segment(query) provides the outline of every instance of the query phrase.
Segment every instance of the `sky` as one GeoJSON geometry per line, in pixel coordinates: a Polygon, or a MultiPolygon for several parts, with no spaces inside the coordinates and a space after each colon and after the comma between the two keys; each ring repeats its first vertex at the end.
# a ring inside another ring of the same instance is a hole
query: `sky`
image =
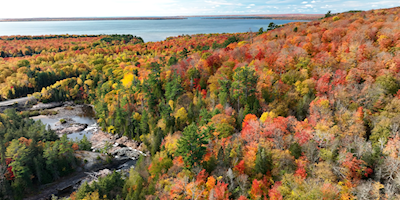
{"type": "Polygon", "coordinates": [[[1,9],[0,18],[23,18],[46,17],[111,17],[134,16],[158,16],[201,15],[234,15],[257,14],[289,14],[296,13],[319,14],[326,14],[330,9],[333,13],[351,10],[367,10],[400,6],[400,0],[353,0],[349,1],[337,0],[243,0],[146,0],[69,0],[65,1],[43,0],[18,0],[18,4],[10,5],[10,7],[1,9]]]}

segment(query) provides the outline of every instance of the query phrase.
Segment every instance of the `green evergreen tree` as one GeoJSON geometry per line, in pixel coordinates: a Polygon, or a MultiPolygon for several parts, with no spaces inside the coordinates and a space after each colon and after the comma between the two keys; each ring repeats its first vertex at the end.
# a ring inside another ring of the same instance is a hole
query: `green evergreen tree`
{"type": "Polygon", "coordinates": [[[198,165],[203,158],[207,150],[205,145],[208,144],[208,135],[213,129],[212,127],[208,127],[202,131],[199,131],[197,126],[193,122],[183,130],[182,137],[178,141],[178,151],[177,149],[178,154],[182,156],[185,163],[185,167],[189,169],[193,167],[198,165]]]}
{"type": "Polygon", "coordinates": [[[221,80],[218,80],[218,82],[220,86],[220,90],[218,95],[219,99],[219,103],[223,106],[225,106],[229,101],[229,92],[231,85],[231,81],[227,78],[225,78],[221,80]]]}
{"type": "Polygon", "coordinates": [[[150,76],[142,86],[142,88],[145,94],[146,100],[147,98],[147,103],[149,114],[156,115],[160,114],[159,113],[156,109],[160,99],[162,99],[164,92],[162,89],[162,83],[160,79],[160,65],[157,63],[152,62],[151,65],[152,73],[148,75],[150,76]]]}
{"type": "Polygon", "coordinates": [[[326,15],[325,13],[325,18],[327,18],[332,16],[331,11],[328,11],[326,15]]]}
{"type": "Polygon", "coordinates": [[[294,143],[292,143],[289,148],[290,154],[296,158],[294,159],[298,159],[301,156],[302,150],[301,146],[296,142],[294,143]]]}
{"type": "Polygon", "coordinates": [[[208,124],[210,121],[212,116],[211,115],[207,110],[207,109],[204,108],[200,110],[200,118],[199,116],[200,120],[199,125],[202,126],[208,124]]]}
{"type": "Polygon", "coordinates": [[[265,28],[261,27],[258,32],[258,35],[260,35],[264,33],[264,29],[265,28]]]}
{"type": "Polygon", "coordinates": [[[232,90],[231,94],[233,99],[237,99],[238,107],[238,111],[240,108],[240,103],[244,104],[248,102],[248,97],[254,95],[255,95],[257,80],[259,79],[254,70],[247,66],[244,67],[236,68],[233,78],[232,86],[231,90],[232,90]]]}
{"type": "Polygon", "coordinates": [[[157,151],[159,151],[163,136],[163,131],[159,128],[157,128],[156,132],[155,130],[155,135],[152,137],[154,137],[153,142],[151,146],[151,155],[155,155],[157,151]]]}
{"type": "Polygon", "coordinates": [[[80,140],[79,141],[78,145],[80,150],[90,151],[91,149],[92,144],[91,143],[87,138],[86,135],[83,135],[82,139],[80,140]]]}
{"type": "Polygon", "coordinates": [[[145,111],[144,109],[141,117],[140,126],[141,134],[147,134],[149,131],[149,127],[148,123],[149,119],[146,109],[145,111]]]}
{"type": "Polygon", "coordinates": [[[174,101],[179,94],[183,91],[181,84],[181,80],[179,76],[174,72],[171,76],[170,78],[166,84],[165,89],[165,93],[166,101],[169,102],[169,100],[173,100],[174,101]]]}
{"type": "Polygon", "coordinates": [[[77,200],[83,199],[85,196],[93,192],[93,191],[87,182],[85,181],[79,188],[79,190],[77,191],[75,196],[77,200]]]}
{"type": "Polygon", "coordinates": [[[265,174],[269,171],[272,170],[272,155],[266,151],[266,149],[262,147],[259,147],[256,155],[255,166],[255,171],[258,173],[265,174]]]}

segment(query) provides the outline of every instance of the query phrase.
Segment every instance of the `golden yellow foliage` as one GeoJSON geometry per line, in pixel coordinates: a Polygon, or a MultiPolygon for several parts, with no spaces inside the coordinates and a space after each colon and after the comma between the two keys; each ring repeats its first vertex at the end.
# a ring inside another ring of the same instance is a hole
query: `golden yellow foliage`
{"type": "Polygon", "coordinates": [[[157,127],[161,128],[163,131],[166,129],[166,125],[163,119],[160,119],[157,124],[157,127]]]}
{"type": "MultiPolygon", "coordinates": [[[[96,192],[89,193],[82,199],[85,200],[101,200],[102,198],[101,198],[100,197],[98,191],[94,191],[96,192]]],[[[106,195],[103,197],[103,199],[107,199],[106,195]]]]}
{"type": "Polygon", "coordinates": [[[329,130],[329,126],[328,126],[324,123],[317,123],[317,124],[315,128],[317,130],[325,132],[329,130]]]}
{"type": "Polygon", "coordinates": [[[177,146],[177,142],[181,135],[181,133],[180,132],[176,132],[173,134],[168,134],[165,138],[165,149],[168,153],[170,155],[174,155],[178,147],[177,146]]]}
{"type": "Polygon", "coordinates": [[[174,109],[174,101],[173,100],[169,100],[169,102],[168,103],[172,110],[174,109]]]}
{"type": "Polygon", "coordinates": [[[165,78],[168,79],[171,77],[171,70],[170,70],[166,71],[166,73],[165,78]]]}
{"type": "Polygon", "coordinates": [[[183,107],[179,109],[175,114],[175,118],[177,119],[179,118],[180,120],[185,121],[187,120],[187,112],[185,108],[183,107]]]}
{"type": "Polygon", "coordinates": [[[271,172],[273,176],[278,176],[282,167],[290,166],[295,164],[294,159],[295,158],[291,155],[289,150],[273,149],[271,150],[272,156],[273,166],[274,166],[273,170],[271,172]]]}
{"type": "Polygon", "coordinates": [[[93,80],[86,80],[84,83],[84,84],[89,86],[90,88],[93,84],[93,80]]]}
{"type": "Polygon", "coordinates": [[[111,133],[115,133],[115,127],[113,126],[109,126],[107,129],[108,132],[111,133]]]}
{"type": "Polygon", "coordinates": [[[325,99],[320,101],[320,105],[322,108],[329,109],[330,106],[329,101],[328,99],[325,99]]]}
{"type": "Polygon", "coordinates": [[[132,84],[133,78],[134,80],[134,75],[130,73],[126,74],[125,74],[123,79],[121,80],[122,84],[125,88],[129,88],[132,84]]]}
{"type": "Polygon", "coordinates": [[[252,60],[248,66],[254,66],[255,62],[255,60],[252,60]]]}
{"type": "Polygon", "coordinates": [[[271,111],[272,112],[264,112],[260,118],[261,123],[262,122],[266,122],[264,121],[269,118],[272,119],[273,119],[277,117],[278,117],[275,113],[271,111]]]}
{"type": "Polygon", "coordinates": [[[248,41],[242,41],[238,43],[237,46],[238,47],[240,47],[248,43],[246,42],[248,41]]]}
{"type": "Polygon", "coordinates": [[[78,78],[77,79],[77,83],[78,85],[82,85],[83,83],[82,79],[78,78]]]}
{"type": "Polygon", "coordinates": [[[308,79],[301,82],[302,81],[298,81],[295,83],[296,91],[298,92],[303,96],[309,93],[311,91],[309,90],[315,87],[315,86],[314,82],[310,79],[308,79]]]}
{"type": "Polygon", "coordinates": [[[133,117],[135,120],[140,121],[141,119],[141,115],[138,113],[136,111],[133,117]]]}
{"type": "Polygon", "coordinates": [[[320,162],[317,164],[315,164],[315,169],[312,171],[315,173],[316,177],[321,178],[326,181],[331,182],[332,182],[336,181],[337,177],[333,173],[332,166],[326,162],[320,162]]]}
{"type": "Polygon", "coordinates": [[[208,80],[209,86],[208,85],[210,93],[214,93],[219,88],[219,84],[218,80],[220,80],[220,76],[216,74],[216,75],[211,76],[208,80]]]}

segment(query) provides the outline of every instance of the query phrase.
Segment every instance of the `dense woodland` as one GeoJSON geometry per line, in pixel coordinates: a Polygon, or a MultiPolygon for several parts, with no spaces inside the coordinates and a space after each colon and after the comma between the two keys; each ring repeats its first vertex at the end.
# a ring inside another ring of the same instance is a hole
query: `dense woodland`
{"type": "MultiPolygon", "coordinates": [[[[3,40],[2,50],[7,56],[0,60],[0,91],[3,99],[18,97],[36,91],[35,96],[44,102],[70,100],[80,100],[94,105],[99,125],[107,132],[127,136],[143,143],[150,156],[142,157],[128,177],[115,173],[92,184],[84,184],[70,199],[301,199],[396,199],[400,197],[400,137],[399,133],[400,111],[400,8],[343,13],[310,22],[295,22],[254,33],[186,35],[168,38],[164,41],[143,43],[140,38],[129,36],[102,36],[59,39],[3,40]],[[24,53],[30,45],[31,55],[24,53]]],[[[13,177],[8,179],[13,187],[23,177],[13,166],[20,156],[2,153],[2,168],[12,167],[13,177]]],[[[8,152],[13,146],[26,144],[17,135],[12,139],[2,138],[2,152],[8,152]]],[[[30,180],[37,181],[36,175],[30,180]]]]}
{"type": "Polygon", "coordinates": [[[66,135],[60,138],[51,130],[43,125],[40,121],[36,122],[34,120],[25,118],[13,109],[7,109],[4,113],[0,113],[0,157],[1,161],[0,166],[0,199],[21,199],[27,193],[34,192],[38,186],[50,183],[73,172],[81,163],[74,155],[75,150],[90,150],[91,146],[90,142],[85,138],[79,141],[72,141],[68,140],[66,135]]]}

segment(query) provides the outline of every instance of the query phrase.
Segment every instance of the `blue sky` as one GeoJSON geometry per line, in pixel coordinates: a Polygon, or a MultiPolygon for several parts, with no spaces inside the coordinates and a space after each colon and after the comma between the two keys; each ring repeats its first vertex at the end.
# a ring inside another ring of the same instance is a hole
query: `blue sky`
{"type": "Polygon", "coordinates": [[[367,10],[400,6],[400,0],[385,0],[381,1],[375,0],[353,0],[349,1],[335,0],[252,0],[193,0],[189,1],[179,0],[69,0],[65,1],[43,0],[18,0],[16,6],[15,4],[6,9],[3,8],[0,14],[0,18],[50,17],[96,17],[119,16],[166,16],[189,15],[213,15],[258,14],[312,13],[325,13],[330,10],[333,12],[339,12],[351,10],[367,10]]]}

